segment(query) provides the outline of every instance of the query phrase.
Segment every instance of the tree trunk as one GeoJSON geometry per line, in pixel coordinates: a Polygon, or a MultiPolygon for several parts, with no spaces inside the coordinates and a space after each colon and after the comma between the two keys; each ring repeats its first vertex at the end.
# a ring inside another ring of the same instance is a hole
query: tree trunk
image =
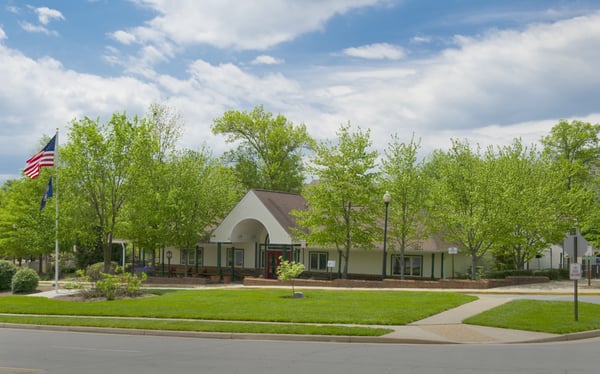
{"type": "Polygon", "coordinates": [[[113,234],[109,233],[107,239],[107,241],[104,247],[103,255],[104,263],[104,270],[105,274],[110,272],[112,255],[112,235],[113,234]]]}

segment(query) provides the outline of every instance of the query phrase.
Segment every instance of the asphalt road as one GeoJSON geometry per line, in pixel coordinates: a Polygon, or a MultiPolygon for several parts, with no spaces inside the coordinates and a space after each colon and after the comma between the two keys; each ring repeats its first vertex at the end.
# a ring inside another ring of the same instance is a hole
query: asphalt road
{"type": "Polygon", "coordinates": [[[510,345],[426,345],[358,344],[303,342],[281,342],[162,337],[59,332],[12,329],[0,329],[0,374],[13,373],[89,374],[102,373],[150,374],[155,373],[183,374],[188,373],[233,374],[266,373],[303,374],[367,373],[466,374],[484,373],[597,374],[600,370],[600,339],[566,343],[510,345]]]}

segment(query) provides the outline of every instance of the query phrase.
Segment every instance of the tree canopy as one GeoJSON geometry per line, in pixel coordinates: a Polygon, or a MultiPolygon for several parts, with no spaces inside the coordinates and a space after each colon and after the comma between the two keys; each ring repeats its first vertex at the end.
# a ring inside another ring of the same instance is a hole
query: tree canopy
{"type": "Polygon", "coordinates": [[[376,180],[378,173],[376,169],[377,151],[371,149],[370,131],[357,130],[353,133],[350,125],[342,126],[338,132],[338,143],[321,142],[316,146],[314,155],[311,159],[309,169],[315,180],[305,188],[304,195],[307,201],[307,209],[296,213],[299,226],[308,230],[296,232],[310,243],[323,246],[334,246],[344,261],[342,273],[343,278],[347,276],[351,248],[373,248],[375,239],[378,202],[374,198],[378,190],[376,180]]]}
{"type": "Polygon", "coordinates": [[[421,144],[413,138],[407,143],[402,143],[396,133],[384,153],[385,157],[382,162],[382,169],[381,190],[389,192],[390,196],[389,209],[389,226],[388,233],[392,250],[398,249],[400,253],[400,277],[404,279],[404,253],[407,248],[418,249],[421,241],[425,239],[428,233],[426,220],[427,216],[427,204],[430,184],[424,171],[424,160],[418,161],[418,152],[421,144]]]}
{"type": "Polygon", "coordinates": [[[301,192],[304,181],[303,149],[313,146],[313,140],[307,133],[305,125],[295,125],[280,114],[276,116],[264,110],[263,106],[258,106],[249,112],[232,110],[225,112],[221,118],[215,119],[212,128],[213,133],[225,135],[227,143],[239,142],[237,148],[228,152],[227,157],[232,164],[241,182],[247,189],[258,188],[286,192],[301,192]]]}

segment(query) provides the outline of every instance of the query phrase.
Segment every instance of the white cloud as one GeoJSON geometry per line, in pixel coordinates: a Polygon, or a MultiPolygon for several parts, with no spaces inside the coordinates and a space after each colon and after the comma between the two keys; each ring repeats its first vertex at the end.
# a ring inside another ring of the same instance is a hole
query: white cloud
{"type": "Polygon", "coordinates": [[[135,42],[136,38],[132,33],[127,32],[120,30],[110,34],[108,35],[120,43],[125,45],[129,45],[135,42]]]}
{"type": "Polygon", "coordinates": [[[7,35],[6,34],[2,28],[1,26],[0,28],[0,41],[3,40],[7,39],[7,35]]]}
{"type": "Polygon", "coordinates": [[[50,21],[55,20],[63,20],[65,19],[61,12],[57,10],[48,8],[46,7],[38,7],[40,8],[35,8],[34,10],[38,16],[39,22],[44,25],[48,25],[50,21]]]}
{"type": "Polygon", "coordinates": [[[432,40],[433,39],[429,36],[419,35],[415,35],[411,40],[412,43],[421,43],[425,44],[426,43],[430,43],[432,40]]]}
{"type": "Polygon", "coordinates": [[[33,33],[40,33],[54,36],[58,35],[56,31],[50,30],[43,26],[39,25],[35,25],[28,22],[19,22],[19,24],[23,30],[33,33]]]}
{"type": "Polygon", "coordinates": [[[137,0],[137,2],[155,10],[160,14],[145,25],[130,32],[140,34],[149,28],[177,44],[208,44],[221,48],[230,47],[243,50],[263,50],[283,42],[289,41],[302,34],[321,30],[326,22],[335,15],[345,13],[352,9],[376,4],[385,1],[379,0],[336,0],[308,1],[284,0],[275,2],[267,0],[248,1],[224,0],[206,0],[199,2],[192,0],[137,0]]]}
{"type": "MultiPolygon", "coordinates": [[[[127,77],[113,78],[104,78],[93,75],[80,73],[65,69],[60,62],[50,58],[34,60],[14,50],[5,47],[0,44],[0,79],[3,83],[0,87],[0,123],[2,123],[0,142],[0,157],[5,159],[10,155],[17,158],[16,162],[24,161],[39,145],[39,139],[45,134],[52,134],[58,126],[64,136],[70,120],[87,116],[94,119],[100,117],[105,122],[113,112],[125,110],[129,113],[144,113],[149,104],[160,99],[160,94],[154,85],[127,77]]],[[[20,165],[16,165],[13,177],[18,177],[20,165]]]]}
{"type": "MultiPolygon", "coordinates": [[[[12,137],[0,137],[0,157],[20,143],[23,161],[38,141],[32,135],[50,134],[55,127],[66,126],[66,121],[86,115],[105,119],[114,111],[127,109],[128,114],[142,114],[153,101],[163,101],[180,111],[185,123],[184,147],[196,148],[204,141],[218,154],[228,147],[221,139],[210,136],[211,121],[230,109],[246,110],[263,103],[268,111],[282,114],[295,123],[305,123],[310,133],[318,139],[333,137],[340,124],[348,122],[372,130],[373,144],[380,150],[386,147],[391,133],[397,133],[408,141],[413,133],[422,139],[425,151],[448,147],[451,138],[467,139],[474,144],[506,144],[518,136],[529,142],[538,140],[561,118],[600,122],[600,113],[596,98],[600,96],[600,76],[596,66],[600,56],[600,12],[588,16],[547,24],[536,24],[518,31],[494,31],[475,37],[457,37],[455,46],[425,60],[388,60],[382,69],[381,61],[365,62],[359,66],[308,66],[301,72],[255,75],[232,63],[216,64],[203,60],[191,61],[180,77],[155,73],[151,64],[174,57],[180,47],[173,43],[167,33],[148,27],[129,31],[136,42],[145,41],[140,56],[123,56],[124,51],[112,46],[106,49],[106,59],[116,64],[130,65],[145,77],[145,81],[126,77],[106,78],[68,70],[57,61],[49,58],[33,60],[0,44],[0,113],[1,133],[12,137]],[[140,66],[135,64],[135,58],[144,61],[140,66]]],[[[255,59],[269,62],[269,55],[255,59]]]]}
{"type": "Polygon", "coordinates": [[[255,58],[251,63],[257,65],[269,65],[282,64],[284,61],[281,59],[276,58],[268,55],[260,55],[255,58]]]}
{"type": "Polygon", "coordinates": [[[405,56],[405,52],[403,48],[393,45],[386,43],[377,43],[358,47],[348,48],[344,50],[344,53],[349,56],[362,58],[369,59],[384,59],[397,60],[401,59],[405,56]]]}
{"type": "Polygon", "coordinates": [[[20,13],[20,9],[18,7],[14,6],[7,6],[5,9],[9,12],[14,14],[18,14],[20,13]]]}
{"type": "Polygon", "coordinates": [[[388,65],[383,70],[377,63],[373,66],[321,68],[308,73],[312,77],[298,80],[307,82],[306,97],[318,97],[318,112],[315,118],[304,117],[305,121],[324,126],[324,121],[331,121],[327,126],[335,126],[348,121],[372,130],[375,145],[382,149],[389,140],[389,134],[396,132],[408,140],[413,132],[430,148],[445,148],[452,137],[470,139],[473,143],[490,144],[506,144],[518,136],[530,141],[537,140],[562,118],[586,118],[598,122],[600,116],[596,98],[600,96],[600,77],[596,63],[600,58],[600,12],[588,16],[547,24],[537,24],[518,31],[496,31],[474,38],[460,38],[457,48],[448,49],[426,60],[396,62],[395,68],[388,65]]]}
{"type": "Polygon", "coordinates": [[[331,18],[354,9],[381,4],[388,5],[390,0],[332,0],[310,1],[283,0],[279,1],[263,0],[241,2],[234,0],[204,0],[200,2],[192,0],[133,0],[139,5],[155,11],[158,15],[141,26],[125,30],[118,30],[109,35],[115,40],[129,47],[121,53],[104,56],[113,64],[119,63],[130,73],[141,74],[147,77],[152,75],[154,65],[175,58],[179,52],[191,45],[208,45],[223,49],[231,48],[238,50],[265,50],[281,43],[290,41],[302,34],[321,31],[331,18]],[[134,43],[140,44],[140,50],[131,50],[134,43]]]}

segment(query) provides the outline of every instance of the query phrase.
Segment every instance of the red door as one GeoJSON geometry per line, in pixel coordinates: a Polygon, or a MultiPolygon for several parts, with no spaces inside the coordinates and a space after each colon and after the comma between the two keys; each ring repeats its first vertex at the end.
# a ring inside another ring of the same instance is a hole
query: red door
{"type": "Polygon", "coordinates": [[[266,278],[269,279],[277,279],[277,269],[280,263],[280,257],[282,256],[282,252],[280,251],[267,251],[266,278]]]}

